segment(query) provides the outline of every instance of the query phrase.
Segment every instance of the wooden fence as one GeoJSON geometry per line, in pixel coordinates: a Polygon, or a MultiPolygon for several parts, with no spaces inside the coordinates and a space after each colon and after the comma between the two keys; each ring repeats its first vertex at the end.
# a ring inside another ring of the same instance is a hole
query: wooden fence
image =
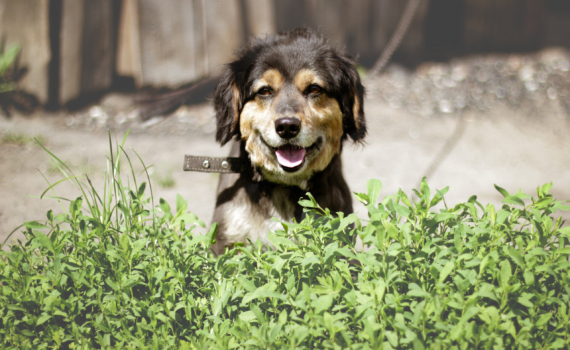
{"type": "MultiPolygon", "coordinates": [[[[131,77],[137,87],[149,86],[173,88],[217,73],[223,65],[250,36],[289,30],[302,25],[319,29],[333,42],[343,46],[365,66],[371,66],[379,56],[395,28],[406,4],[403,0],[123,0],[0,0],[0,36],[6,45],[16,42],[23,46],[19,64],[28,67],[28,74],[21,82],[21,88],[37,96],[40,102],[61,105],[90,94],[111,89],[118,76],[131,77]]],[[[570,30],[570,7],[565,0],[423,0],[404,40],[394,58],[409,65],[425,59],[446,59],[459,54],[489,51],[535,50],[545,45],[570,45],[569,36],[559,34],[570,30]]]]}

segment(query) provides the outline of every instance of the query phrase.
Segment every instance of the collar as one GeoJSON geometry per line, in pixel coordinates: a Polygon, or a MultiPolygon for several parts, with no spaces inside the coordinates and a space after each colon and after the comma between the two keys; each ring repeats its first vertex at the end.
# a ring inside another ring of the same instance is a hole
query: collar
{"type": "Polygon", "coordinates": [[[227,158],[207,157],[185,155],[184,166],[184,171],[212,172],[223,173],[243,173],[248,163],[248,158],[226,157],[227,158]]]}

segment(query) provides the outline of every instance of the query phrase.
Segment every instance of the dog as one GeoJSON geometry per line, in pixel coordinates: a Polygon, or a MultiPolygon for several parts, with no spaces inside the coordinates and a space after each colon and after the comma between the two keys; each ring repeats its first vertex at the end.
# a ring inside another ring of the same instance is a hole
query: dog
{"type": "Polygon", "coordinates": [[[225,66],[214,92],[214,105],[216,121],[216,139],[222,146],[234,139],[230,155],[242,159],[247,166],[240,174],[222,174],[219,182],[213,221],[219,224],[213,251],[217,256],[236,243],[247,243],[247,238],[255,243],[259,238],[264,245],[270,244],[266,235],[273,230],[282,228],[272,217],[284,221],[303,220],[303,209],[297,202],[309,191],[321,207],[329,208],[331,212],[353,213],[351,193],[342,173],[341,153],[344,142],[349,138],[360,143],[366,135],[363,99],[365,94],[354,60],[343,51],[332,46],[317,32],[307,28],[300,28],[289,32],[254,39],[236,54],[237,58],[225,66]]]}

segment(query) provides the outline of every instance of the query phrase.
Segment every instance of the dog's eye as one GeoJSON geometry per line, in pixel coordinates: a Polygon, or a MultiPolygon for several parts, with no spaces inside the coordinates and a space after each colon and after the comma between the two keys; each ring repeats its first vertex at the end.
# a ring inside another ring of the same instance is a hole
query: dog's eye
{"type": "Polygon", "coordinates": [[[257,94],[263,96],[267,96],[271,95],[271,89],[268,87],[262,87],[262,88],[258,90],[257,94]]]}
{"type": "Polygon", "coordinates": [[[321,92],[322,92],[322,88],[320,86],[313,84],[314,85],[310,85],[307,89],[307,92],[311,94],[317,94],[321,92]]]}

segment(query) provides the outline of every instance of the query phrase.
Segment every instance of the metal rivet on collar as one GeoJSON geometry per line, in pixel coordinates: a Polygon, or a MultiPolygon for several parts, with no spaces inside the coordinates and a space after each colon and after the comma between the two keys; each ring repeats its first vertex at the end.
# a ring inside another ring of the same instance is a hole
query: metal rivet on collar
{"type": "Polygon", "coordinates": [[[210,166],[210,164],[208,160],[205,160],[202,165],[204,168],[209,168],[210,166]]]}
{"type": "Polygon", "coordinates": [[[221,164],[222,168],[227,169],[229,167],[229,163],[227,161],[223,161],[221,164]]]}

